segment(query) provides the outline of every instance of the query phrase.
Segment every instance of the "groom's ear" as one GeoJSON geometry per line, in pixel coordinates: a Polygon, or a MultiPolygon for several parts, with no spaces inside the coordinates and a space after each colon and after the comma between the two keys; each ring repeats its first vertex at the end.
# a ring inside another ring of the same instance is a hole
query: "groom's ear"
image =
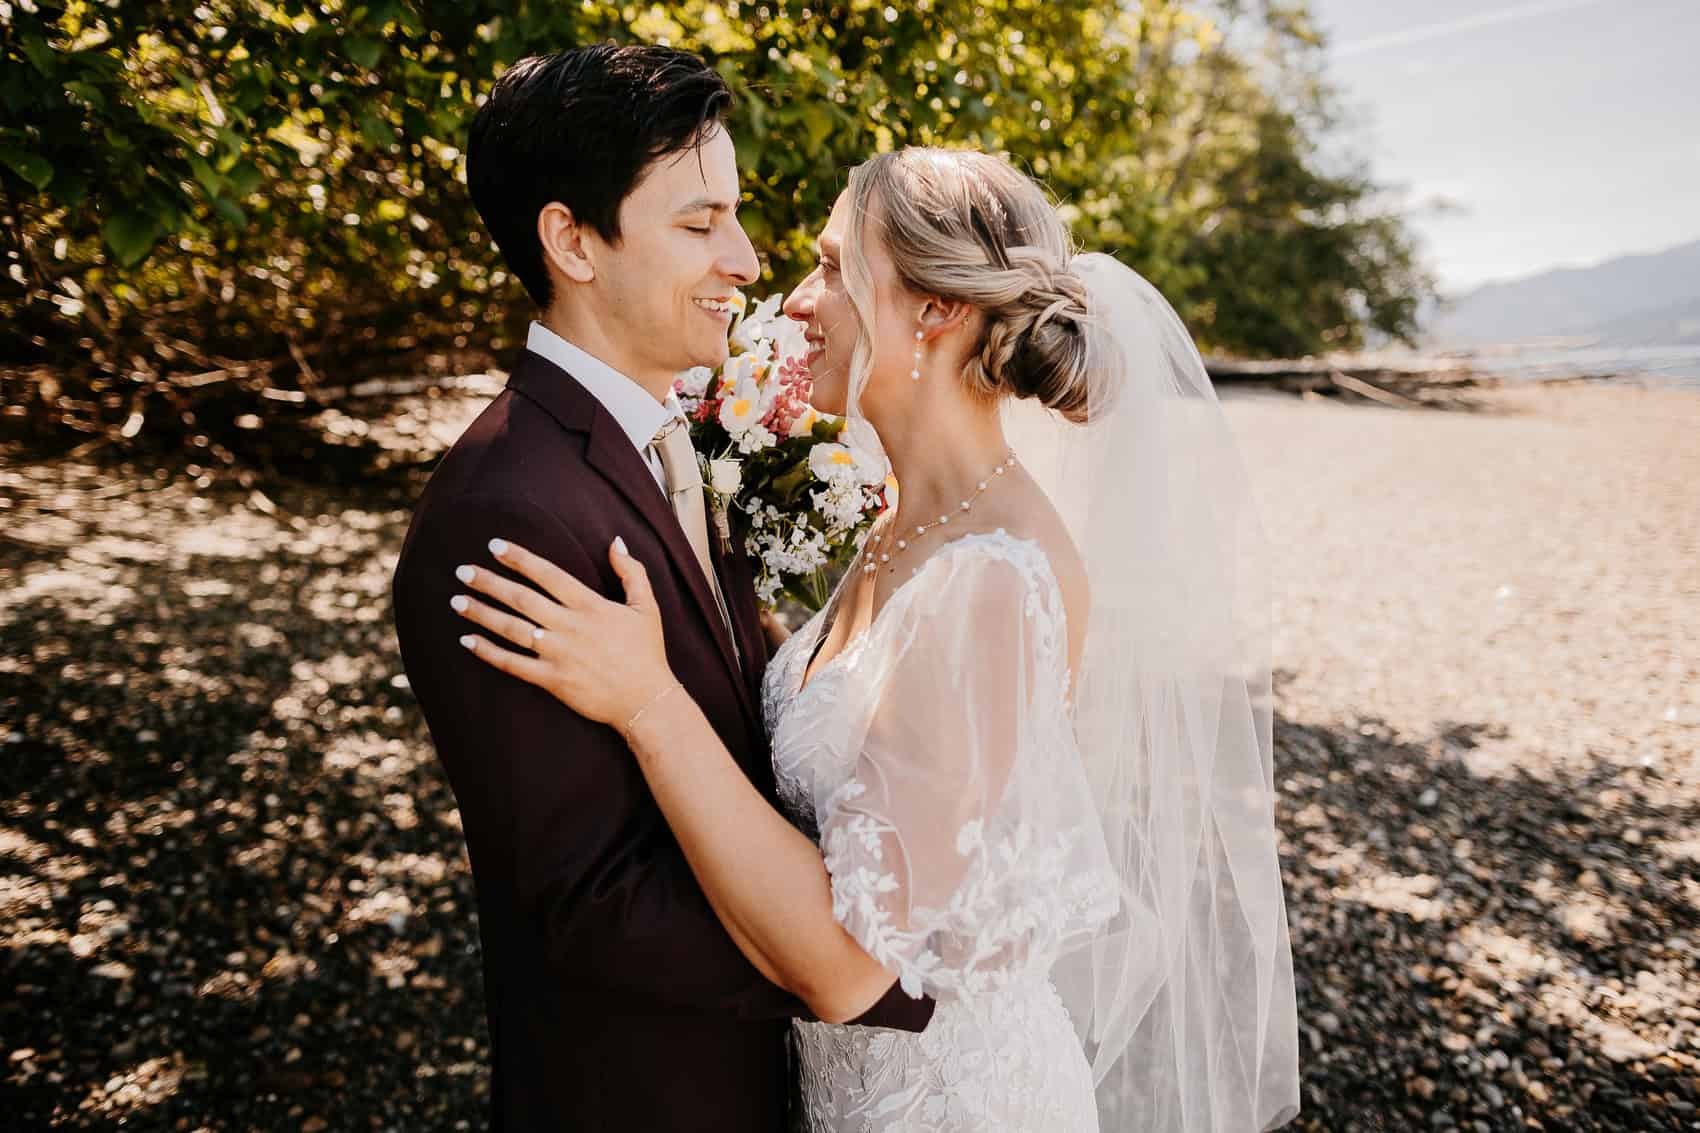
{"type": "Polygon", "coordinates": [[[537,222],[537,233],[543,255],[559,271],[575,282],[588,283],[595,279],[595,271],[586,246],[587,231],[575,219],[570,209],[558,202],[550,202],[539,211],[537,222]]]}

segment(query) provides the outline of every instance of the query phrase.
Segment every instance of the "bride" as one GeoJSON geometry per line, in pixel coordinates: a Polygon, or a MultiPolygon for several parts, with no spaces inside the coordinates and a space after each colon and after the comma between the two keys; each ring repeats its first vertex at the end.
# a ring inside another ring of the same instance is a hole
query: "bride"
{"type": "Polygon", "coordinates": [[[523,617],[471,600],[462,613],[523,653],[473,634],[462,640],[484,661],[550,691],[578,713],[621,730],[721,921],[764,975],[802,998],[820,1021],[795,1023],[808,1130],[1255,1131],[1286,1123],[1299,1107],[1294,985],[1273,824],[1269,667],[1258,531],[1244,472],[1196,350],[1172,310],[1144,280],[1106,255],[1071,256],[1066,228],[1040,187],[1002,160],[981,153],[908,148],[859,165],[819,239],[820,264],[787,300],[786,313],[805,325],[816,406],[874,428],[902,488],[826,607],[778,649],[765,674],[763,704],[784,813],[775,812],[744,777],[670,671],[645,570],[617,539],[609,554],[628,600],[615,604],[519,546],[493,541],[496,556],[538,589],[480,570],[471,585],[523,617]],[[923,1034],[842,1025],[879,999],[895,977],[910,996],[932,995],[938,1008],[923,1034]]]}

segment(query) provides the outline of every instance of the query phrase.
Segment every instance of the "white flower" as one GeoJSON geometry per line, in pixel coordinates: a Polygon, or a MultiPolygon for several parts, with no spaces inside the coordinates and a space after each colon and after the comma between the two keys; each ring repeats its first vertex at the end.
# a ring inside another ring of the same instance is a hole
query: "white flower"
{"type": "Polygon", "coordinates": [[[825,442],[812,447],[809,456],[810,469],[816,478],[831,485],[846,485],[854,483],[858,478],[855,454],[848,446],[833,442],[825,442]]]}
{"type": "Polygon", "coordinates": [[[747,356],[751,357],[763,363],[771,363],[774,357],[774,345],[772,340],[766,337],[760,337],[754,339],[750,344],[741,346],[747,356]]]}
{"type": "Polygon", "coordinates": [[[816,512],[827,522],[830,536],[836,540],[859,523],[871,503],[861,488],[855,485],[829,485],[828,490],[811,492],[811,502],[816,512]]]}
{"type": "Polygon", "coordinates": [[[783,294],[775,294],[759,302],[755,308],[748,316],[749,321],[764,325],[778,323],[786,317],[781,314],[781,309],[784,299],[783,294]]]}
{"type": "MultiPolygon", "coordinates": [[[[775,391],[762,388],[753,376],[746,376],[747,367],[739,367],[739,371],[723,399],[720,410],[720,421],[729,434],[736,438],[760,424],[772,407],[775,391]]],[[[727,362],[728,375],[733,373],[733,364],[749,358],[749,355],[741,355],[727,362]]]]}
{"type": "Polygon", "coordinates": [[[725,496],[735,495],[741,485],[742,474],[740,461],[729,459],[716,459],[710,461],[710,471],[709,482],[714,491],[725,496]]]}
{"type": "Polygon", "coordinates": [[[721,423],[730,434],[736,437],[745,432],[759,420],[757,410],[759,402],[753,395],[739,396],[735,393],[728,396],[722,401],[719,414],[721,423]]]}
{"type": "Polygon", "coordinates": [[[803,324],[788,317],[782,317],[769,328],[775,358],[781,360],[794,359],[800,362],[806,358],[808,347],[803,324]]]}
{"type": "Polygon", "coordinates": [[[815,424],[823,419],[822,415],[812,408],[808,408],[794,419],[787,435],[792,438],[805,437],[811,435],[815,424]]]}
{"type": "Polygon", "coordinates": [[[775,434],[764,425],[756,423],[737,436],[737,449],[741,454],[749,455],[774,445],[777,440],[775,434]]]}
{"type": "Polygon", "coordinates": [[[884,484],[889,465],[877,434],[865,420],[858,418],[849,418],[840,434],[841,440],[852,453],[859,483],[872,486],[884,484]]]}
{"type": "Polygon", "coordinates": [[[699,400],[704,396],[714,375],[711,368],[703,366],[696,366],[680,373],[676,379],[680,384],[680,396],[699,400]]]}
{"type": "Polygon", "coordinates": [[[739,319],[732,329],[729,341],[734,348],[745,351],[763,351],[771,358],[771,341],[780,321],[791,321],[778,314],[784,295],[775,295],[757,304],[755,308],[739,319]]]}
{"type": "Polygon", "coordinates": [[[757,385],[766,365],[766,359],[751,353],[742,353],[729,358],[721,369],[721,389],[740,386],[747,383],[753,387],[757,385]]]}

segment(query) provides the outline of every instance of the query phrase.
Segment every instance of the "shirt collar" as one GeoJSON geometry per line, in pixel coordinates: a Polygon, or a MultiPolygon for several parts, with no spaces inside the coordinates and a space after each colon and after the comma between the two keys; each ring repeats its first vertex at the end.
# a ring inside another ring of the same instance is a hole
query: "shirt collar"
{"type": "Polygon", "coordinates": [[[675,395],[670,389],[665,402],[658,402],[639,385],[612,367],[533,320],[530,326],[526,348],[558,366],[573,376],[609,413],[639,451],[645,451],[658,430],[675,417],[684,415],[675,395]]]}

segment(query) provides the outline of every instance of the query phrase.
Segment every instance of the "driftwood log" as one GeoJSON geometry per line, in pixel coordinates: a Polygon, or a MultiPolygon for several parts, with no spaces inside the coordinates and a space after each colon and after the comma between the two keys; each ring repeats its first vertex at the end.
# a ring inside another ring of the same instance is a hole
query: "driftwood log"
{"type": "Polygon", "coordinates": [[[1416,408],[1457,403],[1463,391],[1499,386],[1501,379],[1475,371],[1458,358],[1414,358],[1358,355],[1280,360],[1245,361],[1207,356],[1204,361],[1213,384],[1254,384],[1291,393],[1314,396],[1330,395],[1402,408],[1416,408]]]}

